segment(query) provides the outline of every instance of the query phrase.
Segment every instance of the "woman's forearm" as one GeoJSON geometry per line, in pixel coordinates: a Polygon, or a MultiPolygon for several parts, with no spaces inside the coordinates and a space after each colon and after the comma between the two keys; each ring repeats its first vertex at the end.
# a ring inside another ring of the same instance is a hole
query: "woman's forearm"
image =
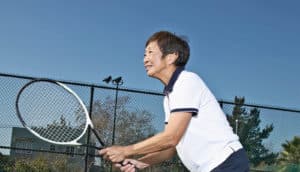
{"type": "Polygon", "coordinates": [[[138,160],[148,164],[151,165],[152,165],[163,162],[163,161],[171,159],[176,153],[176,149],[174,148],[170,148],[168,149],[148,154],[138,159],[138,160]]]}

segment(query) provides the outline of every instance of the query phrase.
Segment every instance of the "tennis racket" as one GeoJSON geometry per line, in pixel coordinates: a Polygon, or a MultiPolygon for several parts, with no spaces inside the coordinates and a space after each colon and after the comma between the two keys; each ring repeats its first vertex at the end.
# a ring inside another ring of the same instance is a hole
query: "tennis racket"
{"type": "Polygon", "coordinates": [[[60,145],[85,146],[94,148],[100,150],[105,146],[104,142],[100,138],[92,123],[85,105],[78,95],[67,86],[59,82],[46,79],[40,79],[31,81],[24,85],[19,92],[16,99],[16,110],[18,118],[24,127],[30,132],[39,138],[47,142],[60,145]],[[89,127],[102,146],[98,147],[91,145],[84,144],[79,142],[87,131],[89,127]]]}

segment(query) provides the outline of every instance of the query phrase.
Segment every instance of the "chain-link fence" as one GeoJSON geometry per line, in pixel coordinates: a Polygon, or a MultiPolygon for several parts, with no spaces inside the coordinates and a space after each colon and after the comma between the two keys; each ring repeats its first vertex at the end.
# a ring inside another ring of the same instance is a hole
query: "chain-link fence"
{"type": "MultiPolygon", "coordinates": [[[[54,145],[38,139],[23,128],[16,116],[15,103],[17,94],[24,84],[35,78],[4,74],[0,74],[0,172],[23,171],[50,171],[69,172],[102,171],[111,171],[110,163],[106,162],[97,155],[97,151],[90,148],[71,146],[54,145]]],[[[163,129],[164,125],[164,114],[162,106],[163,95],[161,93],[112,87],[81,83],[61,81],[66,84],[77,93],[91,112],[91,118],[95,127],[99,133],[103,141],[108,145],[113,143],[121,145],[126,145],[151,136],[163,129]]],[[[250,158],[253,171],[270,171],[295,169],[299,166],[298,162],[285,160],[282,153],[285,148],[281,144],[287,144],[293,141],[300,132],[300,111],[287,109],[282,109],[250,105],[246,105],[241,98],[236,98],[235,102],[230,102],[220,101],[221,104],[235,132],[239,135],[250,158]]],[[[176,156],[175,158],[171,160],[146,169],[144,171],[154,172],[171,171],[187,171],[176,156]]],[[[99,144],[92,133],[88,132],[84,139],[86,143],[99,144]]],[[[299,155],[299,145],[298,144],[298,152],[289,152],[291,157],[299,155]]]]}

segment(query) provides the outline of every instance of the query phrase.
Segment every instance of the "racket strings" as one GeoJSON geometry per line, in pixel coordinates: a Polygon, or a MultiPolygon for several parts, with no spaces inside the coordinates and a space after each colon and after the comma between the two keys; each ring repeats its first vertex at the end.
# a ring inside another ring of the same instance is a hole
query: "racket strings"
{"type": "Polygon", "coordinates": [[[74,140],[80,136],[84,132],[86,121],[85,113],[84,109],[78,100],[74,95],[67,91],[61,86],[52,83],[42,82],[35,82],[27,86],[23,91],[19,99],[19,110],[25,124],[39,135],[49,140],[57,142],[69,142],[74,140]]]}

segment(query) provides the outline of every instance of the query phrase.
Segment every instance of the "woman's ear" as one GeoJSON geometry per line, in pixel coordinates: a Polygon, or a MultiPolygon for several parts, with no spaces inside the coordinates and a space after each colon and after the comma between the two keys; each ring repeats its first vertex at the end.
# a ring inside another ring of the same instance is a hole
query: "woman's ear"
{"type": "Polygon", "coordinates": [[[173,54],[168,54],[166,58],[167,58],[167,62],[169,65],[174,64],[175,64],[175,60],[176,61],[178,57],[178,53],[171,53],[173,54]]]}

